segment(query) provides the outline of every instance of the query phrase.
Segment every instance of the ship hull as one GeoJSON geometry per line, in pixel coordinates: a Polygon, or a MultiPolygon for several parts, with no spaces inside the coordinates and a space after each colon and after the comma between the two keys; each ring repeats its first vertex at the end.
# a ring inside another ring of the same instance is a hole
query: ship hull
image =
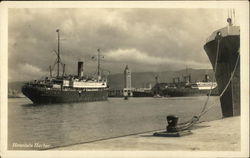
{"type": "Polygon", "coordinates": [[[197,89],[181,88],[168,88],[164,90],[163,91],[163,95],[165,96],[174,97],[178,97],[193,96],[204,96],[208,95],[210,90],[201,90],[197,89]]]}
{"type": "Polygon", "coordinates": [[[107,90],[89,91],[81,91],[71,90],[51,89],[49,90],[44,88],[40,88],[34,87],[24,86],[22,89],[23,94],[27,97],[35,104],[48,104],[61,103],[80,102],[85,102],[102,101],[107,100],[108,92],[107,90]]]}
{"type": "Polygon", "coordinates": [[[143,92],[137,91],[133,91],[133,97],[153,97],[153,94],[149,92],[143,92]]]}
{"type": "Polygon", "coordinates": [[[221,95],[225,88],[225,92],[223,94],[220,98],[221,105],[223,117],[227,117],[240,115],[240,59],[238,59],[238,64],[237,62],[237,58],[239,58],[240,39],[240,35],[227,35],[229,36],[221,37],[219,45],[218,58],[217,65],[215,71],[215,67],[217,52],[218,40],[216,39],[212,40],[208,42],[204,45],[204,48],[207,54],[215,72],[215,75],[218,86],[218,91],[221,95]],[[234,74],[232,79],[230,82],[231,75],[234,70],[234,74]],[[227,88],[226,87],[229,82],[229,84],[227,88]]]}

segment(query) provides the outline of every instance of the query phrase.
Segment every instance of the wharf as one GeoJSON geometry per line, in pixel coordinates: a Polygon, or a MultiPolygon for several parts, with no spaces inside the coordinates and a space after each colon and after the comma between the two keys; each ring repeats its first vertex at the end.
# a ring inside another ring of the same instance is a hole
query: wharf
{"type": "Polygon", "coordinates": [[[152,136],[154,132],[145,133],[134,135],[116,138],[88,143],[75,145],[52,149],[55,150],[103,150],[124,151],[128,150],[133,151],[147,150],[152,151],[175,151],[179,150],[186,151],[240,151],[240,116],[236,117],[232,117],[208,122],[203,122],[198,124],[191,130],[193,134],[181,137],[158,137],[152,136]]]}

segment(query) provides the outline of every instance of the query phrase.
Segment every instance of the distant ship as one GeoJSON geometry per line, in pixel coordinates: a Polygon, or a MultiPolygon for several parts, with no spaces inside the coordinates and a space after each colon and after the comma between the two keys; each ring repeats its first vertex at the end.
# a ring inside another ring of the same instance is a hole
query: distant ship
{"type": "Polygon", "coordinates": [[[207,40],[206,44],[203,46],[206,52],[213,67],[218,85],[218,90],[220,95],[221,95],[220,99],[223,117],[227,117],[240,115],[240,26],[234,26],[232,22],[232,18],[227,18],[228,26],[215,31],[211,35],[207,40]]]}
{"type": "Polygon", "coordinates": [[[134,90],[136,91],[133,91],[133,97],[153,97],[153,93],[150,91],[140,90],[142,91],[138,90],[134,90]]]}
{"type": "Polygon", "coordinates": [[[217,87],[217,83],[216,82],[212,82],[208,80],[208,75],[205,75],[205,80],[203,81],[195,82],[191,82],[191,75],[187,76],[185,76],[185,78],[188,77],[188,81],[180,82],[179,81],[179,77],[177,83],[175,82],[168,85],[163,89],[162,93],[164,96],[175,97],[194,96],[198,96],[207,95],[209,94],[211,90],[213,90],[217,87]]]}
{"type": "Polygon", "coordinates": [[[98,65],[98,71],[96,77],[89,77],[83,76],[83,62],[81,61],[78,62],[78,76],[68,75],[68,76],[64,74],[65,66],[66,65],[61,63],[60,54],[60,50],[59,46],[60,38],[59,29],[57,30],[58,36],[58,43],[57,60],[56,65],[57,63],[57,76],[53,78],[51,67],[50,68],[50,77],[47,77],[43,80],[36,80],[32,82],[26,83],[22,88],[22,93],[32,101],[33,103],[38,104],[62,103],[75,102],[81,102],[100,101],[107,100],[108,95],[108,91],[107,78],[101,76],[100,69],[100,49],[98,49],[98,59],[97,57],[98,65]],[[60,65],[63,65],[63,72],[61,77],[59,73],[60,65]]]}
{"type": "Polygon", "coordinates": [[[152,87],[150,82],[149,84],[145,84],[147,85],[145,88],[143,83],[143,88],[135,88],[132,92],[133,97],[153,97],[154,96],[152,92],[152,87]]]}

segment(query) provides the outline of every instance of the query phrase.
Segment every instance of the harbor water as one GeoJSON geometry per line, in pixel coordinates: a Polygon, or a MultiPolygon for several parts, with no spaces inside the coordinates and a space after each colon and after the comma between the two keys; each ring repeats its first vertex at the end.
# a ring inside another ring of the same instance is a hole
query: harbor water
{"type": "MultiPolygon", "coordinates": [[[[59,104],[45,105],[34,105],[31,101],[26,98],[12,98],[8,100],[8,150],[39,150],[84,143],[139,133],[156,130],[165,129],[166,127],[166,116],[170,114],[177,115],[180,119],[181,122],[191,119],[192,117],[200,112],[207,98],[205,95],[201,97],[187,97],[165,98],[129,98],[127,101],[122,98],[109,98],[108,101],[80,103],[59,104]]],[[[222,118],[219,98],[215,96],[209,98],[208,106],[215,104],[202,118],[201,121],[208,121],[222,118]]]]}

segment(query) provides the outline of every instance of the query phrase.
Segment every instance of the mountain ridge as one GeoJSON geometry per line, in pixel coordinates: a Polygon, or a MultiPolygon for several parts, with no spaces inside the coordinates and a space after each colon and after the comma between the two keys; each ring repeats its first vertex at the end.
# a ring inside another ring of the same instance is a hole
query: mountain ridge
{"type": "MultiPolygon", "coordinates": [[[[172,82],[174,77],[181,77],[187,75],[191,75],[191,81],[194,82],[205,80],[204,79],[206,73],[210,78],[211,80],[214,76],[214,73],[212,69],[182,69],[184,70],[173,71],[153,72],[131,72],[132,87],[137,88],[144,87],[150,83],[153,87],[156,82],[155,77],[158,76],[158,81],[161,82],[172,82]]],[[[110,75],[109,78],[109,84],[112,89],[122,89],[123,87],[124,78],[123,73],[119,73],[119,74],[110,75]]]]}
{"type": "MultiPolygon", "coordinates": [[[[172,82],[173,77],[179,77],[187,75],[191,75],[191,80],[192,82],[201,81],[204,79],[205,74],[206,74],[210,75],[209,76],[211,80],[214,75],[214,73],[212,69],[193,69],[189,68],[191,69],[185,69],[176,71],[172,71],[154,72],[131,72],[132,87],[136,88],[147,87],[150,83],[153,87],[156,82],[155,77],[158,76],[158,81],[161,82],[172,82]]],[[[109,85],[111,89],[123,89],[124,83],[124,74],[122,73],[115,73],[117,74],[113,74],[109,75],[108,80],[109,85]]],[[[18,82],[9,82],[8,85],[8,89],[20,91],[22,86],[25,82],[20,81],[18,82]]]]}

